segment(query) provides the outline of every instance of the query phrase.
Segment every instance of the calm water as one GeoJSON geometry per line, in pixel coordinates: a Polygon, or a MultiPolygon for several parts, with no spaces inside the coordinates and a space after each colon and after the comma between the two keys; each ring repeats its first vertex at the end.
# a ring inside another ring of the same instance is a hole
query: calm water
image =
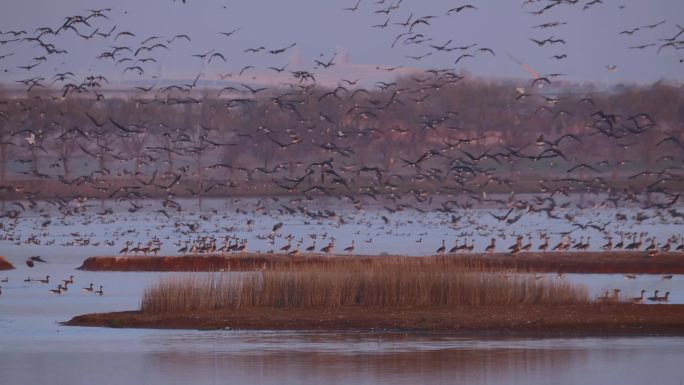
{"type": "MultiPolygon", "coordinates": [[[[441,383],[485,384],[490,383],[517,384],[571,384],[642,383],[679,384],[684,380],[684,338],[662,337],[531,339],[470,339],[428,334],[389,334],[288,332],[141,330],[65,327],[56,323],[82,313],[136,309],[145,286],[164,276],[190,273],[112,273],[75,271],[76,264],[42,264],[31,270],[23,266],[0,275],[9,278],[0,297],[0,372],[2,385],[49,383],[90,384],[124,384],[129,383],[164,384],[368,384],[373,383],[394,384],[441,383]],[[50,274],[55,281],[75,274],[76,282],[68,292],[59,296],[47,292],[56,284],[23,283],[29,273],[34,277],[50,274]],[[104,286],[105,295],[101,297],[79,290],[90,282],[104,286]]],[[[671,280],[662,280],[660,276],[640,276],[635,280],[627,280],[619,275],[566,275],[563,279],[584,283],[596,294],[606,288],[621,287],[624,292],[638,294],[638,288],[657,288],[677,293],[673,299],[679,302],[684,291],[684,279],[677,275],[671,280]]],[[[544,279],[556,279],[552,274],[544,279]]]]}
{"type": "MultiPolygon", "coordinates": [[[[9,278],[0,297],[0,384],[164,384],[420,384],[424,383],[503,384],[684,384],[684,338],[662,337],[531,339],[469,339],[443,335],[284,332],[140,330],[65,327],[57,324],[78,314],[137,309],[143,289],[163,276],[189,273],[127,273],[83,272],[75,270],[85,256],[116,253],[125,241],[146,242],[155,235],[164,242],[163,253],[174,253],[177,248],[172,243],[202,235],[236,235],[249,239],[251,251],[278,248],[286,243],[282,236],[289,233],[309,244],[308,234],[318,234],[319,248],[333,235],[342,249],[355,238],[358,253],[374,254],[387,253],[432,254],[444,238],[449,246],[456,239],[475,239],[477,250],[485,247],[492,233],[501,237],[501,249],[513,243],[513,230],[490,217],[488,211],[500,215],[504,210],[477,209],[452,213],[461,218],[454,222],[451,214],[357,210],[340,204],[334,218],[316,219],[303,215],[279,214],[278,205],[292,203],[268,201],[256,216],[257,200],[206,201],[200,213],[192,202],[181,202],[188,207],[181,213],[170,213],[171,219],[159,213],[159,202],[145,202],[145,208],[133,214],[111,202],[104,205],[115,209],[112,214],[63,216],[42,203],[43,212],[25,212],[18,220],[0,219],[6,231],[0,242],[1,251],[18,269],[0,273],[0,278],[9,278]],[[77,282],[62,296],[47,291],[73,273],[77,282]],[[281,236],[272,245],[262,239],[276,222],[284,222],[281,236]],[[26,256],[40,254],[50,262],[28,269],[23,262],[26,256]],[[90,282],[105,287],[102,297],[79,290],[90,282]],[[52,277],[51,284],[24,283],[26,277],[41,278],[48,274],[52,277]],[[186,223],[200,223],[198,231],[189,234],[186,223]],[[250,217],[257,220],[250,232],[245,223],[250,217]],[[77,246],[78,240],[89,239],[89,246],[77,246]]],[[[593,296],[618,287],[625,297],[637,297],[641,289],[671,292],[671,303],[684,303],[684,277],[678,275],[667,281],[658,275],[641,275],[631,281],[620,275],[590,275],[566,274],[562,279],[586,285],[593,296]]],[[[663,219],[645,210],[650,219],[619,224],[614,221],[616,210],[569,209],[578,222],[609,222],[610,231],[647,231],[660,239],[683,232],[682,220],[663,219]]],[[[552,233],[552,243],[559,237],[553,233],[572,230],[568,221],[527,215],[514,227],[535,237],[539,230],[552,233]]],[[[577,234],[592,237],[592,249],[598,249],[603,242],[597,232],[577,234]]],[[[554,274],[545,274],[543,279],[557,279],[554,274]]],[[[89,212],[102,211],[98,205],[89,212]]]]}

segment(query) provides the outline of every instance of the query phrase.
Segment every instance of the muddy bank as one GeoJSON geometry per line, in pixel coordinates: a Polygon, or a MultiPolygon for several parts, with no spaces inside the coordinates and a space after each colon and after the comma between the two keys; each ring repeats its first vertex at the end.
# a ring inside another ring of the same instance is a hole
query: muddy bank
{"type": "MultiPolygon", "coordinates": [[[[478,264],[484,267],[499,269],[513,269],[538,272],[586,273],[684,274],[684,253],[661,253],[653,257],[648,257],[645,252],[611,251],[613,252],[576,252],[520,253],[514,256],[507,253],[496,253],[488,254],[480,253],[433,257],[478,264]]],[[[396,258],[401,256],[337,256],[309,255],[295,257],[279,254],[241,254],[243,255],[181,256],[103,256],[87,258],[79,268],[80,270],[97,271],[249,271],[278,268],[304,264],[329,264],[352,259],[369,263],[381,263],[384,258],[396,258]]],[[[405,258],[430,258],[428,257],[401,257],[405,258]]]]}
{"type": "Polygon", "coordinates": [[[528,335],[532,336],[615,335],[684,335],[684,305],[589,304],[565,306],[506,306],[443,308],[420,308],[394,309],[354,306],[329,309],[293,308],[255,308],[180,314],[147,314],[135,311],[80,315],[63,324],[71,326],[120,327],[125,328],[280,330],[319,330],[400,331],[443,332],[467,335],[528,335]]]}
{"type": "Polygon", "coordinates": [[[5,259],[5,257],[1,256],[0,257],[0,271],[3,270],[9,270],[14,269],[14,266],[5,259]]]}

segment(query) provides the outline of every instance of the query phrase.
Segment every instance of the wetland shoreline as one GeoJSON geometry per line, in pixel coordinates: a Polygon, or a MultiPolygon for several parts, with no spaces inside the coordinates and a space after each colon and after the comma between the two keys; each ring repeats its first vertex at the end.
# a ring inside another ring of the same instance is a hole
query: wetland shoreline
{"type": "Polygon", "coordinates": [[[606,252],[525,252],[514,255],[507,253],[477,253],[419,257],[397,256],[376,256],[358,255],[348,256],[336,255],[330,256],[315,254],[294,257],[282,254],[258,254],[254,253],[227,255],[142,256],[100,256],[87,258],[78,269],[88,271],[116,271],[120,272],[147,271],[172,272],[255,271],[282,267],[309,265],[321,265],[352,260],[371,263],[381,262],[383,258],[441,258],[475,264],[494,269],[554,273],[646,274],[684,274],[684,253],[678,252],[660,253],[650,258],[645,251],[610,251],[606,252]]]}
{"type": "Polygon", "coordinates": [[[62,324],[69,326],[128,328],[218,330],[216,329],[259,330],[365,331],[372,332],[392,331],[411,332],[436,332],[470,336],[489,335],[498,336],[595,336],[618,335],[669,335],[684,336],[684,305],[587,304],[561,306],[531,305],[470,307],[395,308],[354,306],[334,308],[256,308],[191,312],[179,314],[154,314],[132,311],[79,315],[62,324]]]}
{"type": "Polygon", "coordinates": [[[0,271],[5,270],[13,270],[14,268],[14,266],[2,256],[0,256],[0,271]]]}

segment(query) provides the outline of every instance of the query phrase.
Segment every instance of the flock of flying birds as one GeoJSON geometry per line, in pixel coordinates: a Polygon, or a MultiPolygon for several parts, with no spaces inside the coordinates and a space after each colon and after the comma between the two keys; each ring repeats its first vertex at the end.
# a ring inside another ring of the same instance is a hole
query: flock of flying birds
{"type": "MultiPolygon", "coordinates": [[[[619,243],[603,222],[580,222],[554,197],[579,192],[603,195],[599,208],[629,205],[656,212],[662,223],[680,223],[684,215],[678,208],[680,193],[667,187],[684,181],[678,161],[684,153],[681,131],[663,131],[654,117],[645,110],[625,115],[600,109],[589,96],[578,101],[588,110],[584,133],[538,134],[532,143],[490,143],[486,134],[471,135],[457,126],[458,106],[447,106],[436,112],[409,117],[410,124],[378,129],[383,118],[428,103],[440,104],[430,97],[465,80],[456,68],[426,70],[405,81],[381,81],[368,88],[356,79],[342,79],[334,89],[317,86],[317,71],[335,71],[337,56],[319,57],[312,69],[288,68],[289,63],[265,68],[291,78],[288,84],[278,87],[237,80],[218,90],[203,89],[200,73],[189,84],[135,86],[134,105],[153,114],[135,121],[125,117],[126,112],[114,113],[118,101],[107,93],[108,78],[94,73],[80,80],[69,70],[46,75],[46,63],[69,53],[50,39],[64,35],[104,45],[97,59],[148,82],[150,69],[161,60],[157,53],[173,51],[179,44],[192,45],[192,37],[182,33],[172,36],[139,36],[133,31],[122,31],[114,24],[112,9],[106,8],[67,17],[58,25],[18,31],[0,31],[0,62],[18,54],[10,49],[24,44],[41,53],[23,65],[3,71],[21,74],[17,82],[29,92],[28,97],[0,99],[1,151],[12,151],[28,169],[20,173],[47,186],[57,186],[65,193],[49,197],[30,183],[5,180],[0,192],[16,200],[2,214],[3,239],[28,244],[40,242],[35,236],[23,240],[14,233],[19,218],[38,207],[38,199],[44,199],[66,217],[89,215],[106,218],[114,212],[91,202],[98,198],[130,203],[130,213],[140,210],[144,199],[162,197],[157,213],[172,221],[182,209],[177,196],[199,197],[220,191],[227,195],[242,188],[296,197],[278,207],[279,215],[300,215],[312,221],[345,218],[330,210],[311,210],[306,204],[320,196],[335,197],[361,210],[367,202],[380,202],[389,213],[406,210],[443,212],[448,224],[468,227],[468,211],[474,204],[506,208],[507,213],[490,213],[504,231],[528,214],[545,214],[547,218],[567,222],[569,229],[552,248],[548,234],[539,234],[538,250],[585,250],[591,247],[589,238],[571,239],[572,231],[594,228],[607,239],[602,249],[646,250],[650,253],[683,251],[684,237],[675,233],[660,242],[648,234],[621,232],[619,243]],[[614,187],[599,166],[612,164],[610,159],[592,165],[568,154],[567,149],[580,147],[595,138],[625,146],[624,139],[642,140],[648,136],[657,136],[654,151],[665,153],[661,159],[674,165],[629,176],[653,176],[658,179],[641,187],[614,187]],[[515,179],[500,170],[516,163],[541,161],[568,164],[563,176],[542,177],[538,184],[539,193],[529,198],[488,196],[484,188],[490,185],[513,187],[515,179]],[[395,153],[390,163],[368,161],[362,147],[375,145],[380,153],[391,138],[402,137],[405,148],[427,135],[442,137],[425,148],[395,153]],[[260,148],[259,157],[270,160],[271,165],[243,165],[237,160],[202,159],[208,153],[240,154],[246,148],[260,148]],[[241,117],[252,114],[268,116],[272,110],[296,123],[283,128],[277,121],[253,127],[240,127],[241,117]],[[205,124],[204,115],[179,124],[164,120],[186,105],[220,116],[205,124]],[[67,163],[75,154],[100,168],[75,177],[67,163]],[[324,103],[344,108],[332,115],[319,108],[324,103]],[[48,171],[39,168],[38,159],[52,156],[48,171]],[[134,169],[107,167],[107,161],[128,166],[135,157],[134,169]],[[221,121],[224,117],[235,124],[229,128],[221,121]],[[67,101],[77,100],[82,110],[67,101]]],[[[438,42],[429,36],[429,26],[438,17],[465,17],[479,7],[466,3],[446,9],[443,15],[410,15],[398,19],[403,0],[374,2],[374,13],[386,18],[371,29],[397,29],[390,45],[423,52],[405,56],[418,62],[430,56],[452,57],[454,66],[480,55],[495,57],[500,53],[474,42],[461,45],[453,39],[438,42]]],[[[177,224],[184,239],[177,239],[178,253],[248,252],[247,240],[237,236],[199,236],[193,239],[199,223],[177,224]]],[[[557,108],[563,98],[538,91],[554,84],[565,74],[552,73],[533,77],[525,88],[516,88],[510,101],[539,98],[542,102],[534,114],[548,112],[558,121],[572,113],[557,108]]],[[[302,252],[335,252],[335,238],[326,236],[324,243],[305,245],[290,234],[281,236],[276,228],[264,237],[279,251],[295,254],[302,252]],[[275,247],[280,237],[288,244],[275,247]]],[[[608,5],[599,0],[526,0],[521,6],[542,18],[565,6],[580,6],[585,10],[608,5]]],[[[528,39],[540,49],[565,46],[568,42],[555,31],[568,22],[550,19],[532,27],[547,34],[528,39]]],[[[677,24],[658,41],[636,43],[628,49],[684,50],[684,28],[677,24]]],[[[279,58],[297,46],[297,41],[280,45],[262,45],[244,48],[240,55],[265,55],[279,58]]],[[[127,241],[120,253],[155,254],[161,249],[161,241],[154,237],[146,244],[127,241]]],[[[217,48],[190,55],[205,64],[226,65],[230,56],[217,48]]],[[[621,38],[634,38],[643,30],[661,30],[671,26],[665,20],[628,28],[616,34],[621,38]]],[[[532,234],[517,234],[515,243],[504,246],[513,253],[532,250],[532,234]]],[[[443,242],[437,253],[473,251],[475,239],[465,236],[450,249],[443,242]]],[[[255,65],[249,65],[220,77],[223,81],[255,72],[255,65]]],[[[218,33],[225,39],[239,39],[243,26],[218,33]]],[[[366,1],[360,0],[340,12],[362,12],[366,1]]],[[[42,212],[39,228],[58,220],[42,212]]],[[[351,240],[342,251],[353,254],[356,240],[351,240]]],[[[553,52],[553,60],[566,60],[567,52],[553,52]]],[[[495,237],[484,251],[496,251],[495,237]]],[[[89,245],[87,240],[79,237],[75,245],[89,245]]],[[[377,67],[390,73],[400,67],[377,67]]],[[[484,232],[490,235],[498,230],[492,226],[484,232]]],[[[255,215],[270,211],[256,207],[255,215]]],[[[618,68],[610,63],[606,68],[610,72],[618,68]]]]}

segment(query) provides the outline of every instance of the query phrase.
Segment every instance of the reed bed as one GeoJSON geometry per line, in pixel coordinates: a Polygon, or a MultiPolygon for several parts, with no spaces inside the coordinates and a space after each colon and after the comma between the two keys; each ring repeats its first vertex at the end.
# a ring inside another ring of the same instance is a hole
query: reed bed
{"type": "Polygon", "coordinates": [[[389,308],[419,307],[423,308],[440,307],[514,305],[545,305],[584,304],[590,301],[585,287],[571,285],[563,281],[536,280],[533,275],[524,273],[506,274],[472,264],[455,264],[439,258],[388,258],[375,263],[344,261],[322,265],[296,266],[259,272],[197,275],[164,279],[145,290],[140,309],[148,313],[184,313],[196,311],[258,307],[297,308],[334,308],[346,306],[382,307],[389,308]]]}

